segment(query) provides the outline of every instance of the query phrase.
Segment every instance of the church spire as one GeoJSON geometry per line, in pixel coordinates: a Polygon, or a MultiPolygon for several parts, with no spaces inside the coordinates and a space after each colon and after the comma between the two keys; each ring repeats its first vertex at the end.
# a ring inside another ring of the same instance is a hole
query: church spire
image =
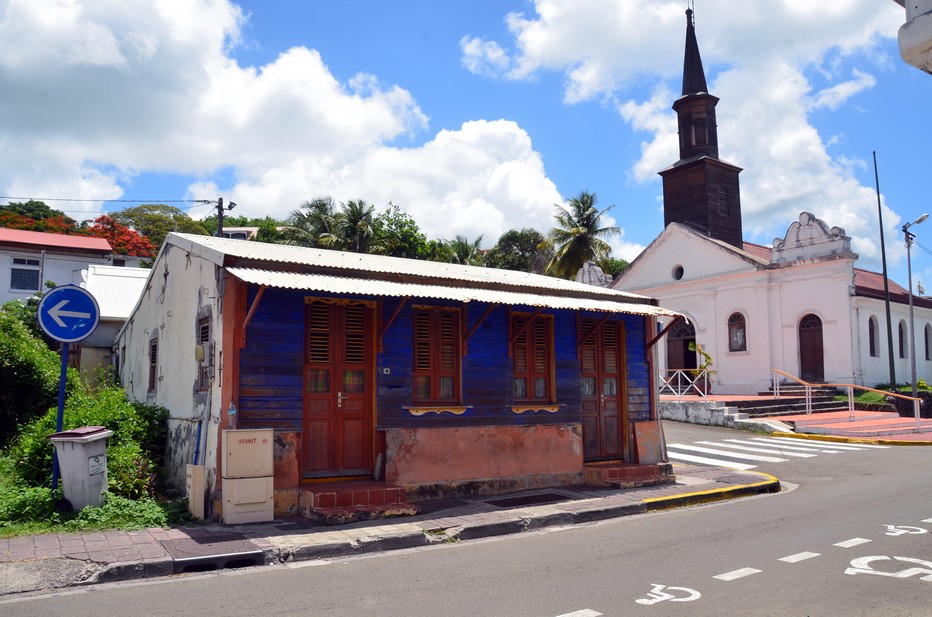
{"type": "Polygon", "coordinates": [[[672,105],[677,115],[680,160],[662,172],[665,225],[675,222],[686,225],[739,248],[743,246],[738,175],[742,169],[719,159],[716,107],[719,99],[708,92],[693,20],[693,9],[686,9],[687,22],[682,94],[672,105]]]}
{"type": "Polygon", "coordinates": [[[707,93],[708,91],[696,36],[692,9],[687,9],[686,13],[687,19],[687,27],[682,86],[682,95],[685,96],[690,94],[707,93]]]}

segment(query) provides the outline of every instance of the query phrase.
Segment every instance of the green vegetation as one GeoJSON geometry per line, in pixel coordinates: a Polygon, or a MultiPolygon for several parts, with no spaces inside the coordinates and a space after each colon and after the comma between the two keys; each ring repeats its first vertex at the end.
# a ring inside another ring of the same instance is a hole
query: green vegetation
{"type": "Polygon", "coordinates": [[[121,387],[104,379],[102,385],[87,387],[73,369],[68,371],[63,426],[65,430],[82,426],[104,426],[113,431],[107,447],[109,494],[100,508],[89,507],[74,513],[64,506],[61,490],[50,489],[54,446],[48,438],[56,430],[58,381],[60,372],[60,357],[22,323],[19,307],[5,307],[0,312],[0,426],[4,431],[6,446],[0,452],[0,536],[25,535],[40,533],[86,531],[114,528],[131,529],[165,525],[184,518],[185,504],[168,504],[159,499],[160,474],[167,434],[167,410],[161,407],[128,401],[121,387]]]}

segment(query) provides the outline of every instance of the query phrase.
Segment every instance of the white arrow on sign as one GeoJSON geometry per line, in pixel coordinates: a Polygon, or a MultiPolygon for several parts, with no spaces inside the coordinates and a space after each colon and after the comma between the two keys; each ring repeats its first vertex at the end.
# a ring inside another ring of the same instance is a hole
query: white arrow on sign
{"type": "Polygon", "coordinates": [[[92,315],[86,312],[70,311],[62,310],[64,306],[68,304],[70,300],[62,300],[48,311],[49,316],[61,327],[67,327],[65,323],[61,318],[66,317],[89,319],[92,315]]]}

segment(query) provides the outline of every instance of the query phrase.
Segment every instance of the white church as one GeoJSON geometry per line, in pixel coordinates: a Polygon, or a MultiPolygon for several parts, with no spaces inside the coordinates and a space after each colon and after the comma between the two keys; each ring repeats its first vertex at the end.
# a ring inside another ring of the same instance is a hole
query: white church
{"type": "Polygon", "coordinates": [[[610,286],[616,289],[655,297],[661,305],[685,315],[688,321],[662,324],[670,329],[660,341],[660,371],[697,367],[697,354],[689,349],[690,342],[699,344],[713,359],[712,391],[721,394],[754,394],[769,389],[776,368],[812,383],[851,383],[868,386],[890,383],[891,363],[898,383],[911,381],[911,340],[914,336],[916,377],[932,383],[932,300],[913,296],[915,331],[910,331],[909,290],[888,280],[890,331],[883,275],[857,268],[858,254],[851,252],[850,239],[841,228],[831,227],[812,213],[804,211],[770,247],[743,241],[738,176],[741,169],[719,158],[715,107],[719,99],[708,93],[692,19],[692,11],[688,11],[682,96],[672,104],[678,116],[680,159],[662,172],[665,229],[610,286]]]}

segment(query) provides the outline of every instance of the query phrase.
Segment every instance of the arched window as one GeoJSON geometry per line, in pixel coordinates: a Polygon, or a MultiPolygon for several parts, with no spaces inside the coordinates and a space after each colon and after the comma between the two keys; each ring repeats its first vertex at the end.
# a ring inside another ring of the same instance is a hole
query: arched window
{"type": "Polygon", "coordinates": [[[929,362],[932,357],[930,354],[930,339],[932,339],[932,325],[926,324],[924,328],[924,342],[925,360],[929,362]]]}
{"type": "Polygon", "coordinates": [[[735,312],[729,316],[728,321],[729,351],[747,351],[747,334],[745,316],[739,312],[735,312]]]}
{"type": "Polygon", "coordinates": [[[869,355],[872,357],[879,357],[879,341],[878,324],[876,316],[869,316],[868,328],[869,350],[869,355]]]}
{"type": "Polygon", "coordinates": [[[900,321],[898,327],[898,341],[899,357],[904,359],[907,357],[906,342],[906,325],[904,321],[900,321]]]}

